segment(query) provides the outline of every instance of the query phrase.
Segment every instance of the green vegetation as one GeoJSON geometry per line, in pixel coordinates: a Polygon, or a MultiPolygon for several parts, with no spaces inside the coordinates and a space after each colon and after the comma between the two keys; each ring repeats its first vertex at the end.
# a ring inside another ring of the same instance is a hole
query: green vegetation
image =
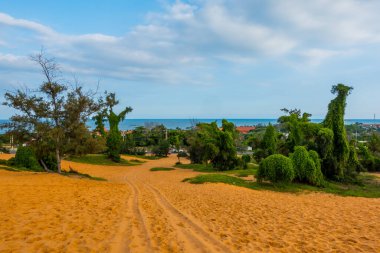
{"type": "Polygon", "coordinates": [[[344,118],[346,103],[346,98],[350,93],[353,88],[346,86],[342,84],[338,84],[333,86],[331,91],[333,94],[337,94],[337,97],[331,101],[328,107],[328,112],[325,119],[323,123],[324,127],[326,127],[332,130],[334,134],[333,141],[333,156],[330,158],[331,162],[326,163],[325,166],[326,176],[329,178],[344,178],[346,173],[347,164],[349,156],[349,147],[346,132],[344,125],[344,118]]]}
{"type": "Polygon", "coordinates": [[[319,157],[317,152],[313,151],[308,152],[304,146],[296,146],[294,149],[294,153],[292,153],[290,157],[292,161],[295,173],[295,179],[299,182],[309,183],[313,185],[322,186],[324,182],[323,175],[321,171],[320,166],[319,157]]]}
{"type": "Polygon", "coordinates": [[[239,177],[246,177],[250,175],[255,175],[257,171],[258,167],[257,165],[250,163],[247,165],[247,169],[239,169],[224,171],[218,171],[209,164],[208,165],[204,164],[177,164],[173,167],[185,169],[191,169],[198,172],[202,172],[207,173],[212,172],[220,174],[224,174],[235,175],[239,177]]]}
{"type": "Polygon", "coordinates": [[[106,155],[100,154],[91,154],[87,155],[78,157],[68,157],[67,160],[70,161],[81,163],[92,164],[96,165],[117,166],[132,166],[140,164],[144,162],[138,160],[130,161],[120,158],[119,162],[115,162],[109,159],[106,155]]]}
{"type": "MultiPolygon", "coordinates": [[[[28,142],[33,148],[37,159],[40,165],[47,171],[56,171],[61,174],[61,160],[63,156],[76,154],[79,146],[86,147],[93,147],[93,145],[86,145],[86,139],[91,138],[89,131],[86,127],[86,123],[90,115],[98,111],[101,107],[101,103],[96,99],[95,92],[89,91],[84,91],[83,87],[78,84],[70,85],[63,83],[58,66],[53,59],[46,58],[42,52],[30,58],[40,66],[46,78],[37,89],[18,89],[12,92],[6,92],[4,96],[5,100],[4,105],[14,109],[18,112],[10,118],[11,122],[3,124],[2,127],[7,129],[7,133],[12,135],[16,143],[24,143],[28,142]],[[55,163],[46,163],[54,156],[55,163]]],[[[82,150],[79,152],[87,152],[82,150]]]]}
{"type": "Polygon", "coordinates": [[[110,93],[106,95],[106,109],[97,116],[98,129],[102,127],[102,121],[100,120],[102,113],[108,120],[110,128],[109,132],[106,136],[107,154],[109,159],[115,162],[121,162],[121,158],[120,156],[122,145],[122,137],[119,128],[119,123],[125,119],[126,114],[132,111],[132,107],[127,107],[122,111],[118,114],[114,114],[113,107],[119,104],[119,102],[116,98],[115,93],[110,93]]]}
{"type": "Polygon", "coordinates": [[[169,167],[153,167],[155,168],[151,168],[150,171],[171,171],[176,169],[169,167]]]}
{"type": "Polygon", "coordinates": [[[153,156],[147,155],[129,155],[127,156],[135,157],[140,159],[153,160],[158,160],[162,158],[162,157],[155,156],[151,155],[153,156]]]}
{"type": "Polygon", "coordinates": [[[374,176],[366,174],[358,176],[356,183],[345,183],[330,181],[323,188],[319,187],[297,183],[261,183],[249,181],[239,178],[220,173],[218,174],[204,174],[191,178],[184,179],[183,181],[195,184],[212,183],[224,183],[256,190],[265,190],[281,192],[299,193],[316,192],[322,192],[345,196],[350,196],[372,198],[380,198],[380,182],[374,176]]]}
{"type": "Polygon", "coordinates": [[[238,167],[244,167],[244,163],[237,155],[237,151],[235,143],[238,137],[234,124],[226,120],[222,120],[222,127],[220,130],[215,121],[209,124],[203,123],[198,124],[192,131],[188,141],[189,145],[188,149],[190,156],[191,163],[204,164],[211,163],[216,170],[224,171],[234,169],[238,167]]]}
{"type": "Polygon", "coordinates": [[[160,157],[166,157],[168,155],[170,146],[169,142],[166,140],[160,140],[157,145],[152,148],[152,152],[155,156],[160,157]]]}
{"type": "Polygon", "coordinates": [[[19,147],[16,153],[15,158],[8,161],[8,164],[15,166],[13,167],[25,168],[28,170],[37,171],[41,171],[42,169],[40,165],[38,164],[34,150],[30,147],[19,147]]]}
{"type": "Polygon", "coordinates": [[[215,172],[216,170],[209,164],[201,164],[194,163],[190,164],[176,164],[175,167],[185,169],[191,169],[198,172],[215,172]]]}
{"type": "Polygon", "coordinates": [[[294,172],[293,164],[291,159],[283,155],[279,154],[274,154],[264,159],[260,164],[257,174],[257,179],[260,183],[264,180],[268,180],[272,182],[290,182],[294,179],[295,175],[295,170],[294,172]]]}

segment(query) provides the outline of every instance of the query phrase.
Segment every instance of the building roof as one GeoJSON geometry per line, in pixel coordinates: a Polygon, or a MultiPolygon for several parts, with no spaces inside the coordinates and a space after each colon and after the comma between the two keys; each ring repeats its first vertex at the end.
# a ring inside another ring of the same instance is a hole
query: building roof
{"type": "Polygon", "coordinates": [[[255,126],[239,126],[235,128],[237,129],[236,130],[241,133],[244,134],[248,134],[248,133],[256,128],[255,126]]]}

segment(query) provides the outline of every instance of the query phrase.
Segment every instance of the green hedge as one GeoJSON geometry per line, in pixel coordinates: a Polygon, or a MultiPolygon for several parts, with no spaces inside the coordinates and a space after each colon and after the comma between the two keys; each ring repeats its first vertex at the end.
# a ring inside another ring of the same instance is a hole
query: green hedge
{"type": "Polygon", "coordinates": [[[272,182],[291,182],[294,178],[295,174],[292,162],[289,158],[280,154],[275,154],[270,156],[269,156],[263,160],[260,164],[257,174],[257,178],[258,182],[262,182],[264,180],[268,180],[272,182]]]}

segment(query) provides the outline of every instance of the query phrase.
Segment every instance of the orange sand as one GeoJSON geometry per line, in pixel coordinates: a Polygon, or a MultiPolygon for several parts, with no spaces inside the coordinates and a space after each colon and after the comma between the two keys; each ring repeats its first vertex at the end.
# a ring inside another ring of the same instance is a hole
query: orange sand
{"type": "Polygon", "coordinates": [[[100,182],[84,179],[70,178],[52,174],[0,171],[0,252],[172,252],[380,252],[380,199],[345,197],[319,193],[303,194],[299,195],[266,191],[258,191],[221,184],[194,185],[180,182],[184,178],[194,176],[198,173],[178,168],[174,171],[150,172],[150,167],[171,166],[176,162],[175,156],[160,160],[148,161],[142,165],[130,167],[95,166],[64,161],[63,167],[71,166],[79,171],[106,178],[109,182],[100,182]]]}

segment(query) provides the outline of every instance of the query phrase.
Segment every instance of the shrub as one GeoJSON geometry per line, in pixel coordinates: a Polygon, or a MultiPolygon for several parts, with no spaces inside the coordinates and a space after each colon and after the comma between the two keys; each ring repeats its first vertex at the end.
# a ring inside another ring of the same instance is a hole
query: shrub
{"type": "Polygon", "coordinates": [[[19,167],[23,167],[27,169],[38,171],[42,170],[37,161],[34,151],[31,147],[22,147],[22,146],[17,149],[17,150],[14,161],[15,166],[19,167]]]}
{"type": "Polygon", "coordinates": [[[272,182],[291,182],[295,177],[293,165],[291,159],[285,156],[279,154],[275,154],[268,157],[263,160],[260,164],[257,174],[257,179],[259,183],[263,180],[268,180],[272,182]]]}
{"type": "Polygon", "coordinates": [[[239,167],[243,168],[241,169],[246,169],[248,168],[248,164],[251,160],[251,156],[247,154],[243,155],[242,156],[239,160],[239,167]]]}
{"type": "Polygon", "coordinates": [[[315,176],[313,181],[311,181],[309,182],[315,185],[320,186],[326,185],[325,184],[324,177],[321,168],[321,162],[319,156],[317,152],[313,150],[311,150],[310,149],[309,154],[310,159],[312,159],[315,165],[315,176]]]}
{"type": "Polygon", "coordinates": [[[315,151],[310,151],[308,152],[304,146],[297,146],[294,148],[294,152],[291,156],[295,172],[296,178],[299,182],[308,183],[313,185],[322,186],[324,183],[323,175],[321,171],[321,166],[318,153],[315,151]]]}
{"type": "Polygon", "coordinates": [[[152,152],[154,155],[164,157],[162,156],[167,156],[167,155],[169,152],[170,145],[168,141],[166,140],[161,140],[158,144],[158,145],[153,147],[152,152]]]}
{"type": "Polygon", "coordinates": [[[307,169],[308,164],[309,154],[305,147],[303,146],[297,146],[295,147],[294,148],[294,153],[292,153],[290,157],[292,160],[294,168],[295,174],[295,179],[301,182],[305,180],[307,176],[306,174],[308,167],[307,169]]]}
{"type": "Polygon", "coordinates": [[[108,158],[117,163],[121,161],[120,152],[121,150],[122,138],[119,132],[114,131],[110,131],[107,137],[106,143],[108,148],[107,152],[108,156],[108,158]]]}

